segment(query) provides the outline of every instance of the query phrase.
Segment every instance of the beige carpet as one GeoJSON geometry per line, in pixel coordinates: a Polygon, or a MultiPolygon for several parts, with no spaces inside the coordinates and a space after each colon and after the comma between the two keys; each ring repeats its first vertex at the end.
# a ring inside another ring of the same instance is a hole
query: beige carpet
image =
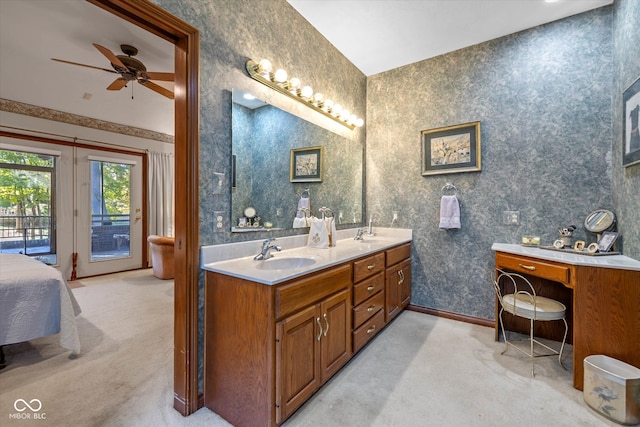
{"type": "MultiPolygon", "coordinates": [[[[585,405],[581,393],[571,387],[571,373],[563,371],[554,358],[539,359],[536,378],[531,378],[528,359],[514,350],[500,356],[504,344],[494,342],[492,329],[406,311],[384,331],[290,419],[284,426],[489,426],[508,425],[531,426],[615,426],[585,405]]],[[[75,359],[57,345],[57,337],[53,336],[5,347],[8,366],[0,372],[0,426],[229,426],[226,422],[205,407],[185,419],[172,409],[173,329],[173,282],[154,279],[150,269],[82,280],[73,291],[84,312],[77,318],[83,353],[75,359]],[[14,401],[40,399],[45,419],[11,419],[10,415],[15,414],[14,401]]]]}

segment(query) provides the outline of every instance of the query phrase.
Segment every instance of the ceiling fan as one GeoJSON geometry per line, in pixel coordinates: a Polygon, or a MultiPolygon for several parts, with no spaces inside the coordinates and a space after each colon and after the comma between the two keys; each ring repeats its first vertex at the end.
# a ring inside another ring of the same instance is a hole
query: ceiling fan
{"type": "Polygon", "coordinates": [[[137,59],[132,58],[138,54],[138,49],[130,45],[122,44],[120,47],[124,55],[116,55],[109,49],[94,43],[93,44],[110,62],[113,70],[59,59],[51,58],[52,60],[64,63],[97,69],[120,75],[117,79],[110,84],[106,89],[109,90],[119,90],[126,86],[128,82],[135,81],[148,88],[170,99],[174,99],[174,94],[172,91],[152,82],[151,80],[166,81],[174,81],[175,77],[174,73],[148,71],[142,62],[137,59]]]}

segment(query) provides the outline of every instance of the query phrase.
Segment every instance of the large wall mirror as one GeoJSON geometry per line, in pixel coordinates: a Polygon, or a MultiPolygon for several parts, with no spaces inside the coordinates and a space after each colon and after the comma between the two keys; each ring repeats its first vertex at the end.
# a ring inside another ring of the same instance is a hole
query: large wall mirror
{"type": "Polygon", "coordinates": [[[244,92],[234,89],[232,96],[232,194],[231,223],[233,232],[265,231],[265,224],[272,229],[292,229],[298,211],[299,201],[308,190],[311,214],[318,217],[320,207],[329,207],[334,213],[336,224],[362,223],[363,169],[363,148],[360,144],[259,100],[244,92]],[[292,149],[297,163],[307,160],[318,161],[307,180],[303,173],[295,175],[292,183],[291,167],[292,149]],[[258,226],[250,219],[240,228],[241,219],[253,214],[260,218],[258,226]]]}

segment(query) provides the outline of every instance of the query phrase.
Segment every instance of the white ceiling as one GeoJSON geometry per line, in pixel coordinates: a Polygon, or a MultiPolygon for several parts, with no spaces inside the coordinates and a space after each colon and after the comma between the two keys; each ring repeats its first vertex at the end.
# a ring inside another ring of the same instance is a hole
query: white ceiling
{"type": "Polygon", "coordinates": [[[559,0],[553,3],[542,0],[322,0],[286,0],[310,23],[367,76],[372,75],[520,31],[612,3],[614,0],[559,0]]]}
{"type": "Polygon", "coordinates": [[[144,63],[148,71],[165,72],[174,72],[174,45],[83,0],[0,0],[0,97],[62,111],[174,135],[174,101],[136,83],[131,83],[119,91],[107,91],[106,87],[119,75],[99,70],[55,62],[50,58],[56,58],[108,69],[112,68],[108,60],[91,43],[96,43],[110,49],[115,55],[122,54],[119,45],[129,44],[138,48],[139,52],[136,58],[144,63]]]}
{"type": "MultiPolygon", "coordinates": [[[[106,47],[116,54],[120,54],[119,44],[131,44],[139,49],[138,59],[144,63],[149,71],[173,72],[173,45],[83,0],[0,0],[0,97],[62,111],[173,135],[174,102],[136,83],[119,91],[105,90],[117,75],[98,70],[54,62],[50,57],[110,69],[109,61],[91,45],[96,43],[106,47]]],[[[608,4],[613,0],[561,0],[550,5],[538,0],[287,0],[297,10],[366,75],[371,75],[608,4]]]]}

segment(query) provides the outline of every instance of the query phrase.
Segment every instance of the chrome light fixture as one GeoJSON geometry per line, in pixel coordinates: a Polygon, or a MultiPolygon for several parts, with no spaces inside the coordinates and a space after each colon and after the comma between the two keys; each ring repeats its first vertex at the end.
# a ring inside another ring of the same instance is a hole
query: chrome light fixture
{"type": "Polygon", "coordinates": [[[364,120],[351,113],[339,103],[334,103],[334,101],[325,97],[322,93],[314,92],[311,86],[307,85],[303,86],[300,80],[297,77],[289,78],[288,73],[283,69],[278,69],[274,71],[270,60],[263,59],[258,62],[252,60],[248,60],[245,67],[250,77],[259,82],[281,93],[299,101],[318,112],[352,130],[356,127],[363,127],[364,120]]]}

